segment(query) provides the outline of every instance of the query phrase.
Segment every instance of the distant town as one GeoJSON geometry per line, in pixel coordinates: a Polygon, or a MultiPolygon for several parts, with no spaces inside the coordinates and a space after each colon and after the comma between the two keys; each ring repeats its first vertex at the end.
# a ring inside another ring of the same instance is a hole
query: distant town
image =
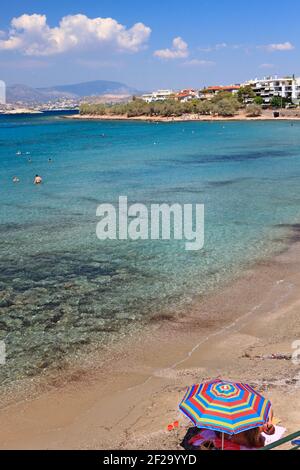
{"type": "Polygon", "coordinates": [[[243,83],[226,85],[213,85],[198,89],[193,89],[189,88],[180,90],[166,89],[162,89],[142,94],[136,93],[117,92],[113,93],[93,93],[88,96],[75,96],[71,97],[69,92],[64,97],[62,92],[60,97],[41,102],[39,98],[29,99],[24,98],[7,100],[5,83],[0,80],[0,113],[6,114],[39,113],[50,111],[79,110],[83,103],[87,103],[111,105],[118,103],[128,103],[134,100],[140,100],[146,103],[151,103],[175,101],[182,103],[186,103],[194,101],[213,101],[217,95],[225,97],[230,95],[238,97],[240,102],[242,101],[244,105],[256,105],[262,108],[295,108],[299,106],[300,102],[300,79],[294,76],[282,77],[275,76],[258,79],[249,80],[243,83]]]}
{"type": "Polygon", "coordinates": [[[37,114],[49,111],[57,111],[78,110],[80,104],[78,100],[66,99],[62,99],[57,101],[51,101],[47,103],[40,103],[32,104],[28,105],[28,103],[21,101],[16,102],[12,103],[0,103],[0,113],[5,114],[23,114],[28,113],[33,114],[37,114]]]}
{"type": "Polygon", "coordinates": [[[255,102],[263,107],[267,107],[272,106],[272,103],[277,103],[277,98],[282,99],[282,104],[294,106],[298,106],[300,102],[300,78],[290,77],[286,77],[280,78],[276,76],[274,77],[266,77],[262,79],[256,79],[247,81],[241,84],[237,84],[224,86],[223,85],[211,86],[199,90],[193,89],[184,89],[177,92],[173,90],[160,90],[141,95],[141,99],[148,103],[173,99],[185,102],[195,99],[206,100],[211,100],[217,94],[222,92],[236,94],[242,89],[248,89],[244,101],[246,104],[255,102]]]}

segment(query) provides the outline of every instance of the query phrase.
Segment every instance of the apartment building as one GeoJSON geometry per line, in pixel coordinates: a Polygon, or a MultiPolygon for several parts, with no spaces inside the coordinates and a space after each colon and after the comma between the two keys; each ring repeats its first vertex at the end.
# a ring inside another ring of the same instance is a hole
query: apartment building
{"type": "Polygon", "coordinates": [[[159,101],[164,101],[168,99],[170,99],[174,97],[174,91],[169,89],[165,89],[167,90],[160,90],[154,91],[151,93],[143,94],[141,97],[141,99],[149,103],[159,101]]]}
{"type": "Polygon", "coordinates": [[[300,78],[291,77],[279,78],[276,76],[274,77],[267,77],[261,80],[257,79],[248,81],[243,84],[243,86],[248,86],[250,85],[257,96],[261,96],[263,100],[265,105],[269,105],[273,97],[275,96],[291,100],[292,103],[299,104],[300,100],[300,78]]]}

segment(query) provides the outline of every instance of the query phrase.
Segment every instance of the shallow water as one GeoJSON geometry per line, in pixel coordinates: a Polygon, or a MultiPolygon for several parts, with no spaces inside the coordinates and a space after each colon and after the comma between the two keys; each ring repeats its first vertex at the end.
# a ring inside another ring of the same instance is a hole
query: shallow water
{"type": "Polygon", "coordinates": [[[194,296],[216,288],[239,274],[246,266],[281,249],[287,241],[286,235],[290,226],[299,222],[300,142],[300,123],[280,122],[151,123],[135,122],[84,122],[65,120],[55,115],[43,116],[0,116],[0,247],[0,339],[5,340],[7,352],[7,364],[0,367],[0,378],[9,380],[38,373],[51,365],[58,366],[66,355],[95,343],[100,344],[113,335],[125,332],[161,311],[180,312],[194,296]],[[205,245],[202,251],[184,251],[184,241],[99,241],[96,237],[96,207],[103,202],[117,203],[119,195],[127,195],[130,202],[205,203],[205,245]],[[43,175],[44,184],[36,188],[32,183],[35,173],[43,175]],[[14,176],[21,178],[18,184],[11,183],[14,176]],[[22,156],[15,155],[20,149],[22,156]]]}

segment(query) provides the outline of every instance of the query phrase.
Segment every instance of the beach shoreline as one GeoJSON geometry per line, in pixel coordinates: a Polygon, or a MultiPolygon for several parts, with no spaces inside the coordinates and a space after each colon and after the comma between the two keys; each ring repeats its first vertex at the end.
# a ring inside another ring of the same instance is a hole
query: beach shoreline
{"type": "Polygon", "coordinates": [[[248,382],[262,392],[272,401],[276,415],[289,432],[296,431],[300,416],[300,364],[296,365],[291,362],[292,343],[300,337],[300,326],[298,320],[300,309],[300,244],[295,233],[290,235],[293,242],[287,250],[246,270],[239,279],[212,295],[198,299],[190,306],[184,317],[167,318],[157,323],[150,324],[147,330],[116,345],[103,362],[103,352],[97,350],[86,363],[84,368],[78,364],[67,371],[61,371],[53,381],[40,387],[39,393],[3,407],[0,411],[2,425],[0,442],[3,449],[176,449],[190,423],[178,412],[178,405],[186,387],[193,383],[217,377],[248,382]],[[179,418],[180,426],[177,431],[167,432],[167,425],[179,418]]]}
{"type": "Polygon", "coordinates": [[[252,117],[248,116],[244,113],[240,113],[230,117],[193,114],[187,114],[180,116],[173,117],[157,116],[141,116],[129,117],[125,115],[89,115],[87,114],[83,115],[77,114],[62,117],[66,119],[94,121],[113,121],[156,122],[162,122],[166,123],[175,122],[210,122],[227,121],[231,122],[250,121],[300,121],[300,112],[299,114],[290,110],[284,110],[278,118],[274,118],[272,110],[263,111],[261,116],[252,117]]]}

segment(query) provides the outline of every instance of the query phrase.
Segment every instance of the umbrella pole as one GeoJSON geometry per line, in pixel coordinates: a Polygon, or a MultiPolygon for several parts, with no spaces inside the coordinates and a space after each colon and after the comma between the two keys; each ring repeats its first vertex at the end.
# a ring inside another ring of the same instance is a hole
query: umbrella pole
{"type": "Polygon", "coordinates": [[[222,452],[224,449],[224,434],[222,431],[222,452]]]}

